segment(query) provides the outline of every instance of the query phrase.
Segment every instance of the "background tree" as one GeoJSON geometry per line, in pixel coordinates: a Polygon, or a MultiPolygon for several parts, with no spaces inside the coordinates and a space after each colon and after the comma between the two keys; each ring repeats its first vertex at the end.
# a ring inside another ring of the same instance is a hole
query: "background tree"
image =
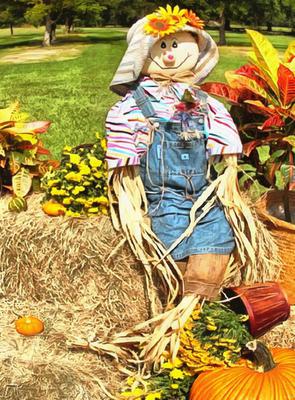
{"type": "Polygon", "coordinates": [[[10,30],[12,36],[14,32],[13,27],[23,22],[24,21],[24,17],[23,17],[25,10],[26,7],[24,3],[20,3],[19,1],[15,0],[6,0],[0,4],[0,26],[7,26],[11,29],[10,30]]]}

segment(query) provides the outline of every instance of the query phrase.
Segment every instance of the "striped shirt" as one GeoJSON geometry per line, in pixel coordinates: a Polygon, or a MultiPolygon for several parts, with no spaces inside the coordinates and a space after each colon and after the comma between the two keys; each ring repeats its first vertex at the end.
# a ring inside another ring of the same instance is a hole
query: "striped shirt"
{"type": "MultiPolygon", "coordinates": [[[[107,115],[106,124],[107,150],[106,158],[108,163],[109,168],[114,168],[129,165],[139,165],[141,156],[146,153],[150,130],[148,123],[141,111],[137,106],[131,92],[128,92],[125,97],[113,106],[107,115]]],[[[207,101],[208,105],[208,113],[205,117],[205,133],[207,137],[207,157],[224,154],[238,154],[242,153],[242,146],[237,129],[229,113],[221,103],[208,95],[207,101]]],[[[192,89],[188,84],[182,83],[175,83],[169,87],[169,90],[160,86],[154,81],[148,77],[144,77],[139,83],[143,88],[146,94],[150,99],[156,113],[157,120],[165,122],[178,120],[175,105],[180,102],[185,90],[188,89],[194,94],[197,89],[192,89]]]]}

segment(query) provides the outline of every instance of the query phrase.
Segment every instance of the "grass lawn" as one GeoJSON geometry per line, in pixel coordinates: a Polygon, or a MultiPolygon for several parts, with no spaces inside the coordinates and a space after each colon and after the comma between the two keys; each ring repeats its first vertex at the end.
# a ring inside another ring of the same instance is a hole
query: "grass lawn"
{"type": "MultiPolygon", "coordinates": [[[[59,157],[60,152],[65,144],[76,145],[83,142],[90,142],[94,140],[95,132],[104,130],[104,122],[107,111],[118,97],[109,91],[108,86],[125,48],[125,31],[121,29],[96,28],[82,30],[78,33],[67,36],[58,31],[58,42],[51,50],[41,48],[42,34],[42,29],[26,29],[20,28],[15,30],[15,35],[10,37],[8,30],[0,30],[0,105],[5,105],[17,98],[21,103],[23,110],[29,112],[33,119],[50,120],[52,125],[48,133],[44,137],[44,143],[52,152],[55,157],[59,157]]],[[[224,71],[237,68],[246,62],[249,42],[245,34],[231,33],[228,37],[229,46],[220,49],[220,61],[214,72],[210,76],[209,80],[224,80],[224,71]]],[[[270,40],[281,52],[293,38],[286,36],[270,36],[270,40]]],[[[217,39],[217,32],[213,31],[212,35],[217,39]]]]}

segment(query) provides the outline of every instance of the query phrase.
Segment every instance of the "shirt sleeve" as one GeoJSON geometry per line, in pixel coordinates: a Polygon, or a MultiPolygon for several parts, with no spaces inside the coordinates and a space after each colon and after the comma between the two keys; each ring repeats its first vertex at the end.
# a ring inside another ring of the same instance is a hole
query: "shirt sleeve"
{"type": "Polygon", "coordinates": [[[109,112],[106,119],[106,129],[107,147],[106,158],[109,169],[126,166],[127,165],[139,165],[141,156],[144,151],[144,147],[142,144],[143,139],[142,136],[147,136],[148,134],[147,122],[136,104],[131,94],[129,92],[126,96],[112,107],[109,112]]]}
{"type": "Polygon", "coordinates": [[[229,113],[222,103],[209,96],[208,99],[208,115],[205,119],[205,131],[208,137],[207,148],[208,156],[212,156],[226,154],[241,154],[243,149],[239,134],[237,129],[229,113]]]}

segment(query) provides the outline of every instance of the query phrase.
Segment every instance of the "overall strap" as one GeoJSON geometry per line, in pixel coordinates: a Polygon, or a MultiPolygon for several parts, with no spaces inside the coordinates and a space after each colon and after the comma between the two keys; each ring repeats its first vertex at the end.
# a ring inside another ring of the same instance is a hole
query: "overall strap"
{"type": "Polygon", "coordinates": [[[132,92],[133,97],[137,105],[146,119],[153,117],[157,116],[156,115],[156,113],[152,104],[149,98],[146,94],[143,88],[139,85],[138,85],[136,89],[132,92]]]}

